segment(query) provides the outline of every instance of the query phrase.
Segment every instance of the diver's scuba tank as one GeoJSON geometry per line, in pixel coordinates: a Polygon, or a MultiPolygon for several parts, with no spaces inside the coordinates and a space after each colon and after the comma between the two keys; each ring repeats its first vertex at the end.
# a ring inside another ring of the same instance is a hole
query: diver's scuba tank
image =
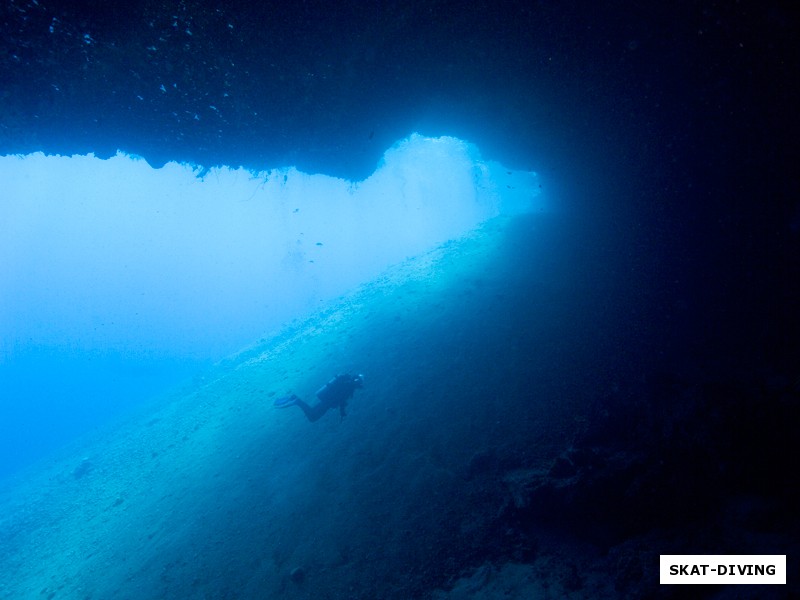
{"type": "Polygon", "coordinates": [[[338,374],[330,380],[316,392],[316,396],[323,402],[332,401],[338,401],[351,396],[355,388],[362,388],[364,377],[361,373],[356,376],[352,376],[345,374],[338,374]]]}
{"type": "Polygon", "coordinates": [[[325,401],[329,399],[335,388],[335,383],[342,375],[336,375],[319,389],[316,393],[316,395],[321,401],[325,401]]]}

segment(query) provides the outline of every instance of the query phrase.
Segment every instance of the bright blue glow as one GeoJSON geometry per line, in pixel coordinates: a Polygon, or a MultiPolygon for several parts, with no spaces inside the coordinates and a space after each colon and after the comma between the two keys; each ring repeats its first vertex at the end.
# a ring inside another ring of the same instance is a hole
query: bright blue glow
{"type": "Polygon", "coordinates": [[[296,317],[378,275],[386,267],[461,235],[502,211],[540,208],[532,204],[538,190],[535,173],[509,173],[497,164],[482,162],[474,146],[453,138],[426,138],[416,135],[391,147],[375,174],[360,183],[284,169],[255,174],[242,169],[214,168],[200,179],[193,167],[171,163],[156,170],[143,161],[121,154],[106,161],[90,156],[8,156],[0,158],[4,200],[0,205],[0,277],[3,299],[0,323],[3,356],[11,356],[21,346],[32,344],[85,350],[96,348],[216,357],[235,350],[291,318],[296,317]]]}
{"type": "MultiPolygon", "coordinates": [[[[498,164],[482,160],[476,147],[453,137],[429,138],[414,134],[391,147],[372,176],[356,183],[322,175],[308,175],[290,167],[258,173],[224,167],[205,171],[175,162],[154,170],[145,161],[122,154],[105,161],[92,156],[0,156],[0,180],[3,186],[0,217],[0,368],[12,371],[17,358],[45,366],[67,356],[75,364],[103,366],[104,377],[113,377],[114,364],[139,361],[214,361],[247,345],[286,322],[306,314],[376,276],[391,265],[460,236],[494,215],[543,209],[536,173],[508,171],[498,164]]],[[[6,417],[19,396],[35,404],[47,393],[47,402],[85,406],[102,379],[96,375],[81,381],[69,395],[56,379],[47,388],[26,386],[27,377],[17,377],[0,406],[6,417]]],[[[41,377],[50,378],[55,370],[38,371],[41,377]]]]}

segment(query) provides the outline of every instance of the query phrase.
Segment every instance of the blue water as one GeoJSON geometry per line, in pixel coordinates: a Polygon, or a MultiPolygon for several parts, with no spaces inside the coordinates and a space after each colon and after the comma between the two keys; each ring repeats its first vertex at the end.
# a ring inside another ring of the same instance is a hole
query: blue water
{"type": "Polygon", "coordinates": [[[3,419],[2,436],[0,440],[0,475],[7,476],[44,458],[77,437],[118,418],[138,404],[202,372],[211,363],[191,360],[144,360],[118,353],[86,352],[69,353],[61,349],[37,350],[33,349],[3,364],[0,370],[0,384],[4,390],[1,408],[3,419]]]}
{"type": "Polygon", "coordinates": [[[515,171],[482,157],[478,147],[452,137],[429,138],[415,134],[389,147],[373,175],[359,183],[287,169],[253,172],[242,169],[216,168],[206,171],[176,162],[156,170],[140,159],[121,154],[106,160],[90,156],[59,157],[39,154],[0,157],[0,172],[12,200],[0,208],[0,217],[10,225],[0,248],[7,259],[2,268],[6,298],[2,315],[4,399],[0,412],[0,437],[7,445],[0,470],[8,474],[42,457],[68,439],[140,404],[296,320],[314,314],[336,298],[381,275],[386,269],[462,236],[492,217],[542,213],[549,210],[536,172],[515,171]]]}

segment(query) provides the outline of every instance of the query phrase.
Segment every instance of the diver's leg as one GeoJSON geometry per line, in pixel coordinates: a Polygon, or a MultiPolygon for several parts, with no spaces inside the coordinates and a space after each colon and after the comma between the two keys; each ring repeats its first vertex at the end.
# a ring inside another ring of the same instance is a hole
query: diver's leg
{"type": "Polygon", "coordinates": [[[310,422],[314,422],[323,416],[327,410],[327,408],[324,404],[320,403],[312,407],[298,398],[295,401],[295,405],[301,408],[307,418],[310,422]]]}

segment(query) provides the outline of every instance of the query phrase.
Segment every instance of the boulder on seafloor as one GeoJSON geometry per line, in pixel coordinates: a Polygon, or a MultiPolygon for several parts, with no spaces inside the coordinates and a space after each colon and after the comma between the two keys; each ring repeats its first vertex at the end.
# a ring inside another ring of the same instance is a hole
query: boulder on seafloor
{"type": "Polygon", "coordinates": [[[290,578],[294,583],[299,584],[303,582],[306,575],[305,570],[301,567],[296,567],[291,570],[289,574],[290,578]]]}

